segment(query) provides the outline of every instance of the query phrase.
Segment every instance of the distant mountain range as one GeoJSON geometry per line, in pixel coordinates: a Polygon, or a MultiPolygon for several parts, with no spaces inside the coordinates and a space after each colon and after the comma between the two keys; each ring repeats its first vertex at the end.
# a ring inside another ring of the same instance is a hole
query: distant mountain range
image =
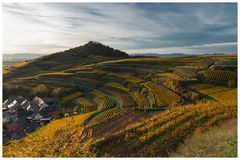
{"type": "Polygon", "coordinates": [[[136,57],[181,57],[190,56],[194,56],[198,54],[192,54],[178,53],[165,54],[155,53],[136,53],[134,54],[129,55],[132,57],[138,56],[136,57]]]}
{"type": "Polygon", "coordinates": [[[224,55],[224,53],[219,53],[203,54],[194,54],[178,53],[171,53],[167,54],[155,53],[133,53],[135,54],[130,54],[131,57],[181,57],[192,56],[207,55],[224,55]]]}
{"type": "Polygon", "coordinates": [[[15,62],[27,60],[31,60],[42,56],[44,56],[47,54],[42,54],[26,53],[17,53],[15,54],[3,54],[3,62],[15,62]]]}

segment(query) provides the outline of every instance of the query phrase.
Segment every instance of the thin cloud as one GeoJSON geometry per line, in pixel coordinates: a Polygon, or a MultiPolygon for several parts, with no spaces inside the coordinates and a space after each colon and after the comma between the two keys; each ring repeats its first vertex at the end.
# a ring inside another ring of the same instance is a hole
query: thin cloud
{"type": "MultiPolygon", "coordinates": [[[[98,41],[122,50],[129,51],[133,51],[158,48],[155,52],[159,51],[159,48],[173,48],[170,50],[178,53],[177,49],[184,48],[188,51],[196,51],[202,48],[191,48],[191,46],[220,43],[221,44],[232,42],[237,42],[237,4],[233,3],[222,3],[218,4],[208,3],[193,3],[189,4],[185,3],[159,3],[155,4],[147,3],[119,3],[115,4],[111,3],[7,3],[3,5],[3,45],[4,53],[30,52],[39,53],[51,53],[74,47],[79,46],[89,41],[98,41]]],[[[228,47],[222,48],[221,46],[222,51],[232,51],[236,52],[235,47],[232,49],[228,47]]],[[[211,52],[215,52],[213,46],[211,52]]]]}
{"type": "Polygon", "coordinates": [[[196,53],[198,54],[215,53],[237,53],[235,52],[237,49],[237,42],[228,42],[226,43],[215,43],[209,44],[197,45],[178,47],[174,47],[156,48],[152,48],[136,50],[127,50],[125,51],[131,54],[132,53],[137,53],[141,54],[146,53],[157,53],[161,54],[180,53],[192,54],[196,53]]]}

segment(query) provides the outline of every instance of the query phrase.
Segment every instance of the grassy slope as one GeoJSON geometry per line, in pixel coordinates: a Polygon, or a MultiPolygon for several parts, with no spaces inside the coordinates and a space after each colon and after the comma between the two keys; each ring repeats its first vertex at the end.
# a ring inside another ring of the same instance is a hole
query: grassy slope
{"type": "Polygon", "coordinates": [[[193,136],[185,141],[184,144],[180,145],[178,148],[177,152],[173,153],[171,153],[171,156],[176,157],[237,157],[237,119],[232,119],[216,127],[211,128],[207,131],[203,131],[199,130],[200,131],[195,132],[193,136]]]}

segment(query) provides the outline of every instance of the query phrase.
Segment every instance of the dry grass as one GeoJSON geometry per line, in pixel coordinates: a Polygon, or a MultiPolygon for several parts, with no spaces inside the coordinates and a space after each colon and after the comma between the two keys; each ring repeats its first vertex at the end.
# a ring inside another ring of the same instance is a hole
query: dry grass
{"type": "Polygon", "coordinates": [[[235,119],[231,119],[223,124],[219,127],[210,128],[209,131],[205,132],[195,132],[195,134],[190,138],[186,140],[184,144],[180,145],[175,153],[170,153],[171,157],[229,157],[233,157],[232,156],[236,157],[237,149],[237,147],[233,148],[230,148],[231,150],[229,155],[229,151],[228,144],[230,140],[238,139],[237,138],[237,120],[235,119]]]}

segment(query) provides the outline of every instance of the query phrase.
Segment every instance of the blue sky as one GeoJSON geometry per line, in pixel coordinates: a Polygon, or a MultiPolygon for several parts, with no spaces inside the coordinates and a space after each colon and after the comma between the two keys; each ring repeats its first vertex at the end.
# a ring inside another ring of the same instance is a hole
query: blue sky
{"type": "Polygon", "coordinates": [[[4,53],[44,53],[48,54],[85,44],[89,41],[97,41],[130,53],[180,53],[213,53],[217,52],[228,53],[237,53],[237,3],[145,3],[55,3],[5,3],[3,6],[3,49],[4,53]]]}

